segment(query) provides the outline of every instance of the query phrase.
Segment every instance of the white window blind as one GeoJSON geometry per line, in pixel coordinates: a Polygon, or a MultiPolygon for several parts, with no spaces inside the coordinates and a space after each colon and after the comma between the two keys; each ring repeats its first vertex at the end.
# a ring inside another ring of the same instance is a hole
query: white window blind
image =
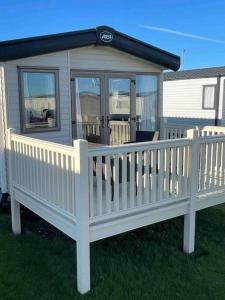
{"type": "Polygon", "coordinates": [[[204,86],[203,93],[203,108],[206,109],[214,109],[215,93],[215,86],[204,86]]]}

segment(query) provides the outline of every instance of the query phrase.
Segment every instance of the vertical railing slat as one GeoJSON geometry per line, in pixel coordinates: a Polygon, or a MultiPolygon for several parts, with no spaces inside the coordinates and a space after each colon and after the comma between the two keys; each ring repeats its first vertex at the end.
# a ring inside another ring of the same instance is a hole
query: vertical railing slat
{"type": "Polygon", "coordinates": [[[97,157],[96,165],[96,169],[97,185],[97,194],[98,210],[98,215],[100,215],[101,217],[103,210],[102,193],[102,157],[100,156],[97,157]]]}
{"type": "Polygon", "coordinates": [[[156,192],[157,188],[156,169],[157,159],[157,155],[156,150],[152,150],[151,153],[151,159],[152,175],[152,181],[151,198],[151,202],[156,202],[156,192]]]}
{"type": "Polygon", "coordinates": [[[144,153],[144,204],[146,204],[148,203],[150,199],[149,198],[149,192],[150,176],[150,164],[149,155],[149,151],[145,150],[144,153]]]}
{"type": "Polygon", "coordinates": [[[123,153],[122,158],[122,171],[121,169],[122,175],[122,209],[126,209],[127,207],[127,154],[125,153],[123,153]]]}
{"type": "Polygon", "coordinates": [[[89,193],[90,209],[90,216],[91,218],[94,217],[94,187],[93,176],[93,172],[94,164],[92,156],[90,159],[89,157],[89,193]]]}
{"type": "Polygon", "coordinates": [[[135,177],[135,153],[133,152],[129,154],[130,158],[130,170],[129,168],[130,175],[129,173],[130,177],[130,207],[133,208],[135,204],[135,200],[134,202],[136,192],[135,187],[135,181],[134,183],[135,177]]]}
{"type": "Polygon", "coordinates": [[[136,157],[137,165],[136,178],[137,194],[137,204],[138,206],[142,204],[142,154],[141,152],[137,152],[136,157]]]}
{"type": "Polygon", "coordinates": [[[105,158],[105,167],[106,185],[106,212],[109,213],[111,212],[112,188],[113,180],[112,175],[111,163],[111,159],[109,155],[108,154],[105,158]]]}
{"type": "Polygon", "coordinates": [[[119,155],[116,154],[114,157],[114,175],[113,179],[114,183],[114,205],[115,211],[119,211],[120,207],[119,189],[119,159],[119,155]]]}

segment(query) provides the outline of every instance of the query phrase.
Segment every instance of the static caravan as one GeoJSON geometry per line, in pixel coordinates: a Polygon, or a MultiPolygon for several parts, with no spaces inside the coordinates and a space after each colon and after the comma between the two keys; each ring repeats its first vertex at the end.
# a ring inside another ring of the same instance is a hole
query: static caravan
{"type": "Polygon", "coordinates": [[[3,192],[10,192],[12,224],[13,234],[21,234],[20,203],[76,241],[77,271],[77,288],[82,295],[91,289],[90,250],[90,243],[138,228],[180,216],[184,216],[183,247],[184,253],[194,252],[195,234],[195,217],[197,211],[224,202],[225,174],[225,129],[221,127],[213,127],[187,131],[186,138],[175,138],[175,134],[168,133],[170,139],[154,141],[161,126],[159,122],[163,110],[162,95],[162,72],[166,69],[178,70],[180,62],[179,57],[132,38],[108,27],[99,27],[94,29],[0,43],[1,79],[0,95],[1,149],[1,187],[3,192]]]}
{"type": "Polygon", "coordinates": [[[225,96],[224,92],[225,72],[225,67],[215,67],[213,68],[196,69],[174,72],[168,72],[164,73],[163,94],[163,116],[165,119],[165,123],[172,126],[197,126],[216,125],[225,126],[225,96]]]}
{"type": "Polygon", "coordinates": [[[3,193],[8,192],[7,181],[7,129],[14,128],[17,132],[27,136],[68,145],[71,145],[74,139],[87,139],[90,143],[119,144],[131,141],[135,141],[137,132],[150,132],[157,131],[159,127],[159,118],[162,114],[162,73],[165,69],[178,70],[180,63],[179,57],[105,26],[93,29],[0,42],[0,126],[1,130],[0,141],[0,170],[1,188],[3,193]]]}

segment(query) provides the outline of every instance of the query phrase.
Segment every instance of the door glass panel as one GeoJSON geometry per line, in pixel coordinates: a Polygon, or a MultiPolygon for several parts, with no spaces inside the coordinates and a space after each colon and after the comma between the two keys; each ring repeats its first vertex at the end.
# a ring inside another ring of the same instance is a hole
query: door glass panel
{"type": "Polygon", "coordinates": [[[130,141],[130,95],[130,79],[124,78],[109,78],[109,121],[108,123],[110,135],[110,144],[121,144],[130,141]]]}
{"type": "Polygon", "coordinates": [[[100,143],[101,139],[101,107],[100,82],[100,78],[94,77],[75,77],[75,98],[76,120],[76,139],[86,139],[91,142],[100,143]]]}
{"type": "Polygon", "coordinates": [[[157,81],[158,83],[158,77],[154,75],[138,75],[136,78],[136,114],[137,120],[136,124],[137,128],[136,127],[137,131],[145,132],[154,131],[156,130],[157,102],[158,86],[157,81]]]}

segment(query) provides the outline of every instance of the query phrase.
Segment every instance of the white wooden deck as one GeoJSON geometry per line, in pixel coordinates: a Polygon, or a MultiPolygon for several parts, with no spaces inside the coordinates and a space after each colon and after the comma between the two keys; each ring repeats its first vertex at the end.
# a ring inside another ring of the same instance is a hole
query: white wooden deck
{"type": "Polygon", "coordinates": [[[86,293],[90,288],[90,246],[91,242],[144,226],[179,216],[184,216],[184,241],[183,246],[184,252],[189,253],[194,252],[195,230],[195,217],[198,210],[225,202],[225,139],[224,128],[210,128],[210,134],[193,130],[188,131],[186,138],[144,143],[129,144],[118,146],[88,148],[88,142],[81,140],[75,141],[73,147],[66,146],[30,138],[16,134],[11,130],[9,134],[9,152],[10,186],[13,232],[18,235],[21,231],[20,212],[20,203],[27,207],[72,238],[77,241],[77,280],[78,290],[82,293],[86,293]]]}

